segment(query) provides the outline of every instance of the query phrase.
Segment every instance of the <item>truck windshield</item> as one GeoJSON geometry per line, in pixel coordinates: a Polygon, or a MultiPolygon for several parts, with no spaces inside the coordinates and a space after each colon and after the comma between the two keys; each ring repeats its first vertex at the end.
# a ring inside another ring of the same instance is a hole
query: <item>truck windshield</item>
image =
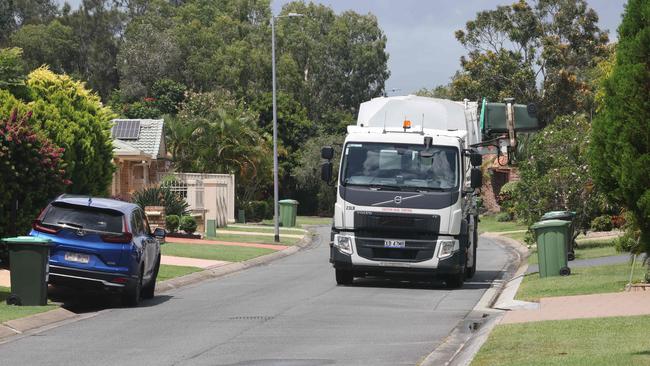
{"type": "Polygon", "coordinates": [[[447,146],[432,146],[429,151],[433,153],[431,157],[422,157],[421,152],[425,149],[423,145],[379,143],[350,143],[346,144],[343,156],[341,180],[342,185],[355,185],[398,190],[418,189],[427,190],[450,190],[458,187],[459,171],[458,149],[447,146]]]}

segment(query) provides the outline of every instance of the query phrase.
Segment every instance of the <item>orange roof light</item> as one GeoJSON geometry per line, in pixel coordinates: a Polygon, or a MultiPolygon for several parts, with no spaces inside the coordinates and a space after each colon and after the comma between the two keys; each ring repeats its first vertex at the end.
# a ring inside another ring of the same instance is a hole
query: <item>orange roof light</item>
{"type": "Polygon", "coordinates": [[[411,121],[409,120],[404,120],[403,124],[403,128],[406,129],[410,129],[411,127],[411,121]]]}

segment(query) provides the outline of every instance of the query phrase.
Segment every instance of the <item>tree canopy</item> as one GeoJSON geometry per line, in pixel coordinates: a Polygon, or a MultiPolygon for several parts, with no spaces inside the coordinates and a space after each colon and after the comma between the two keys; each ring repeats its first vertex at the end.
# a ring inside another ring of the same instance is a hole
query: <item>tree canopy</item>
{"type": "Polygon", "coordinates": [[[630,0],[626,7],[622,23],[618,29],[619,41],[616,50],[616,59],[610,75],[603,83],[604,104],[594,121],[591,138],[590,159],[596,183],[612,200],[621,204],[632,213],[641,234],[640,241],[650,253],[650,88],[650,21],[650,2],[639,0],[630,0]]]}

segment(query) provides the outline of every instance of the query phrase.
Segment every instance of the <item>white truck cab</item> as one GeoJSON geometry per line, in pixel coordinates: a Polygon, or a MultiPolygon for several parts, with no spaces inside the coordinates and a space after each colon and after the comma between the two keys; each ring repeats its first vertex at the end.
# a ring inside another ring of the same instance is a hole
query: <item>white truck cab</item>
{"type": "MultiPolygon", "coordinates": [[[[335,269],[337,284],[351,284],[355,277],[396,272],[421,272],[442,278],[449,287],[461,287],[466,278],[472,277],[476,269],[477,226],[478,218],[475,189],[481,186],[480,155],[471,147],[480,142],[476,103],[459,102],[408,95],[410,96],[376,98],[361,104],[356,126],[350,126],[342,149],[333,222],[330,261],[335,269]]],[[[322,156],[326,161],[322,168],[322,178],[331,182],[333,151],[331,147],[323,147],[322,156]]]]}

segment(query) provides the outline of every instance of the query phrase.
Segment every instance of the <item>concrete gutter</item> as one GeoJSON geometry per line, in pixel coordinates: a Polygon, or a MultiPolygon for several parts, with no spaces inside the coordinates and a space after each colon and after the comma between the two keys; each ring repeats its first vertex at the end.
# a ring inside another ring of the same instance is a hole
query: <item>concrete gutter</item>
{"type": "MultiPolygon", "coordinates": [[[[271,262],[294,254],[310,245],[314,236],[312,232],[306,232],[302,240],[295,245],[279,251],[245,261],[232,263],[227,265],[209,267],[202,271],[174,278],[156,283],[156,295],[186,286],[199,283],[206,280],[220,277],[271,262]]],[[[11,320],[0,324],[0,344],[54,328],[62,325],[96,316],[98,313],[113,310],[108,309],[93,313],[77,314],[62,308],[52,310],[17,319],[11,320]]]]}
{"type": "Polygon", "coordinates": [[[505,312],[501,304],[511,304],[528,266],[527,261],[529,254],[528,249],[516,240],[501,236],[497,233],[485,233],[480,236],[493,240],[498,245],[507,250],[511,258],[502,269],[502,274],[500,278],[493,281],[491,287],[486,291],[473,309],[464,320],[460,322],[437,348],[420,362],[419,366],[464,366],[469,365],[487,339],[493,328],[499,323],[505,312]]]}

